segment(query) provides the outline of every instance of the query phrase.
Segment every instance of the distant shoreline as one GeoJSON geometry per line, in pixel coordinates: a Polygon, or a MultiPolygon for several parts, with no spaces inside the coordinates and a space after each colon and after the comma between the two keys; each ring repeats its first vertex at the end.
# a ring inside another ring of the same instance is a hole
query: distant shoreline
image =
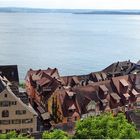
{"type": "Polygon", "coordinates": [[[140,15],[140,10],[101,10],[85,9],[49,9],[33,8],[25,8],[9,7],[0,7],[0,13],[64,13],[79,14],[95,14],[93,15],[97,14],[100,15],[98,14],[109,15],[140,15]]]}

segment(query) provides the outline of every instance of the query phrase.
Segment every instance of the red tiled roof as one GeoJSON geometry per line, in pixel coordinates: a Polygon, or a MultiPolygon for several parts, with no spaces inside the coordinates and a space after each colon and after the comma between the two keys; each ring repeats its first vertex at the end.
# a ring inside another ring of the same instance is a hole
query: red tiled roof
{"type": "Polygon", "coordinates": [[[117,93],[110,93],[111,97],[116,100],[120,100],[122,98],[119,97],[117,93]]]}
{"type": "Polygon", "coordinates": [[[125,98],[129,98],[131,96],[127,93],[123,94],[123,95],[125,98]]]}
{"type": "Polygon", "coordinates": [[[38,111],[42,114],[45,113],[45,110],[40,106],[37,107],[38,111]]]}
{"type": "Polygon", "coordinates": [[[72,78],[75,83],[75,84],[79,84],[80,83],[78,79],[78,77],[74,76],[72,78]]]}
{"type": "Polygon", "coordinates": [[[72,115],[72,117],[76,117],[79,116],[79,113],[75,111],[72,115]]]}
{"type": "Polygon", "coordinates": [[[96,78],[98,81],[102,80],[102,79],[99,73],[94,73],[96,78]]]}
{"type": "Polygon", "coordinates": [[[117,90],[118,93],[120,93],[120,80],[123,79],[128,82],[126,83],[128,83],[129,76],[127,75],[124,76],[114,77],[112,79],[113,84],[117,90]]]}
{"type": "Polygon", "coordinates": [[[122,85],[126,87],[126,86],[130,86],[129,85],[125,79],[121,79],[118,81],[120,81],[122,85]]]}
{"type": "Polygon", "coordinates": [[[37,80],[37,85],[38,83],[41,87],[42,86],[49,83],[50,81],[50,79],[44,77],[39,80],[37,80]]]}
{"type": "Polygon", "coordinates": [[[134,88],[132,91],[133,96],[134,94],[135,96],[140,95],[140,93],[138,93],[134,88]]]}
{"type": "Polygon", "coordinates": [[[102,91],[107,92],[109,91],[107,87],[105,85],[101,85],[98,87],[100,87],[102,91]]]}

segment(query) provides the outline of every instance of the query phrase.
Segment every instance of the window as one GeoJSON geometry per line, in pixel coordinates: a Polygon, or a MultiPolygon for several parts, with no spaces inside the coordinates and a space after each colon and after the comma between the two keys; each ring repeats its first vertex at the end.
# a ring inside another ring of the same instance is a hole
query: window
{"type": "Polygon", "coordinates": [[[6,125],[10,124],[10,120],[0,120],[0,124],[5,125],[6,125]]]}
{"type": "Polygon", "coordinates": [[[14,72],[12,70],[11,75],[13,78],[14,76],[14,72]]]}
{"type": "Polygon", "coordinates": [[[22,128],[22,133],[27,133],[29,129],[28,128],[24,128],[23,130],[22,128]]]}
{"type": "MultiPolygon", "coordinates": [[[[15,101],[0,101],[0,107],[7,107],[12,105],[16,105],[18,103],[15,101]]],[[[5,96],[7,96],[6,93],[5,96]]]]}
{"type": "Polygon", "coordinates": [[[2,117],[9,117],[9,111],[7,110],[3,110],[2,113],[2,117]]]}
{"type": "Polygon", "coordinates": [[[33,119],[24,119],[23,118],[22,123],[26,123],[24,124],[28,123],[32,123],[33,121],[33,119]]]}
{"type": "Polygon", "coordinates": [[[75,121],[77,121],[77,117],[75,117],[75,121]]]}
{"type": "Polygon", "coordinates": [[[1,107],[7,107],[11,105],[10,103],[12,102],[8,101],[1,101],[0,104],[1,107]]]}
{"type": "Polygon", "coordinates": [[[16,105],[18,103],[16,101],[12,101],[11,104],[12,105],[16,105]]]}
{"type": "Polygon", "coordinates": [[[33,128],[30,128],[30,132],[33,132],[33,128]]]}
{"type": "Polygon", "coordinates": [[[14,119],[16,120],[12,120],[12,124],[21,124],[21,120],[19,119],[14,119]]]}
{"type": "Polygon", "coordinates": [[[12,131],[10,129],[6,129],[6,133],[12,131]]]}
{"type": "Polygon", "coordinates": [[[71,117],[68,117],[67,120],[67,122],[71,122],[71,117]]]}
{"type": "Polygon", "coordinates": [[[21,115],[26,114],[26,110],[16,110],[15,114],[17,115],[21,115]]]}
{"type": "Polygon", "coordinates": [[[3,95],[6,97],[4,98],[7,98],[7,94],[3,95]]]}

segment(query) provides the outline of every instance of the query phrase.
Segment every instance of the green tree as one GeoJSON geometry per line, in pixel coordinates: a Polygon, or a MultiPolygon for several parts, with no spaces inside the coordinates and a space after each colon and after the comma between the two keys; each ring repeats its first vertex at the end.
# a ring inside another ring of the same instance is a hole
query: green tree
{"type": "Polygon", "coordinates": [[[132,124],[129,123],[125,117],[125,115],[121,113],[115,117],[114,118],[112,114],[104,114],[100,116],[96,116],[87,118],[83,120],[77,122],[76,125],[76,132],[74,138],[90,139],[111,139],[116,138],[121,139],[125,139],[140,138],[139,136],[140,136],[138,131],[136,131],[136,127],[132,124]]]}
{"type": "Polygon", "coordinates": [[[0,134],[0,139],[29,139],[29,137],[27,136],[22,135],[24,134],[17,134],[16,131],[11,131],[5,134],[0,134]]]}
{"type": "Polygon", "coordinates": [[[44,131],[42,137],[42,139],[68,139],[69,137],[67,133],[61,130],[56,129],[54,130],[53,131],[53,132],[44,131]]]}

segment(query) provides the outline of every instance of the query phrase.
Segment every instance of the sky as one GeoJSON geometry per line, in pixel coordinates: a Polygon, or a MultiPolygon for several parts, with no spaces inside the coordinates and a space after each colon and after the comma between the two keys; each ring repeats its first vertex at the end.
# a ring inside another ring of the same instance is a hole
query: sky
{"type": "Polygon", "coordinates": [[[0,0],[0,7],[23,7],[40,8],[57,8],[80,9],[139,9],[140,11],[140,0],[0,0]]]}

